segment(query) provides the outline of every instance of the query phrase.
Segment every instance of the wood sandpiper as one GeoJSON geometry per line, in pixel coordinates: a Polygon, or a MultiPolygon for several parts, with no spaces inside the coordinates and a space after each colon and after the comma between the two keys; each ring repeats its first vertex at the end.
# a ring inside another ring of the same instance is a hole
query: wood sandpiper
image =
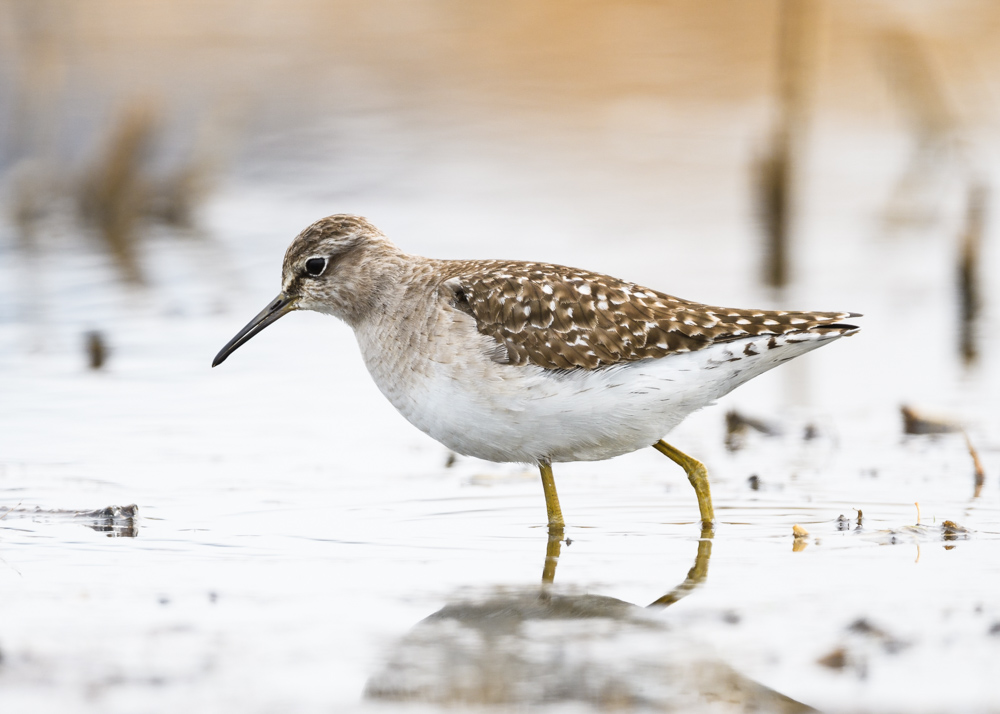
{"type": "Polygon", "coordinates": [[[713,307],[675,297],[602,274],[543,263],[491,260],[436,260],[405,254],[363,217],[336,214],[313,223],[295,238],[284,256],[281,293],[217,353],[213,367],[264,328],[293,310],[311,310],[336,316],[353,328],[366,366],[379,389],[410,423],[457,453],[491,461],[531,463],[540,469],[551,532],[565,526],[550,465],[555,462],[602,460],[652,446],[683,467],[696,491],[703,528],[711,528],[714,516],[705,466],[662,440],[685,417],[773,367],[841,337],[853,334],[860,328],[843,322],[857,313],[770,311],[713,307]]]}

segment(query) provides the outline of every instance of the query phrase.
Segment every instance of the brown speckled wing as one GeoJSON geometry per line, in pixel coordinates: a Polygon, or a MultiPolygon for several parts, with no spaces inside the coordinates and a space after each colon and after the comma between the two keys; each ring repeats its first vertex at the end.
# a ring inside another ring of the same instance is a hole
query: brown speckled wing
{"type": "Polygon", "coordinates": [[[509,364],[532,364],[548,369],[589,369],[702,349],[712,344],[751,336],[809,331],[843,332],[853,328],[839,322],[856,314],[840,312],[799,312],[748,310],[713,307],[681,299],[605,275],[548,264],[493,261],[447,261],[442,266],[453,306],[475,318],[479,332],[495,339],[506,348],[509,364]]]}

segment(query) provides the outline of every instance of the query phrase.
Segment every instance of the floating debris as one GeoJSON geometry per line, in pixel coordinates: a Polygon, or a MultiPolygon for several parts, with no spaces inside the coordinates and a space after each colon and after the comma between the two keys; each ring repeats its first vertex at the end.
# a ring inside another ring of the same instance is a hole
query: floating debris
{"type": "Polygon", "coordinates": [[[800,552],[805,549],[808,544],[807,540],[809,533],[806,529],[796,523],[792,528],[793,536],[793,552],[800,552]]]}
{"type": "Polygon", "coordinates": [[[760,479],[757,474],[753,474],[747,479],[750,489],[757,492],[760,488],[761,483],[760,479]]]}
{"type": "Polygon", "coordinates": [[[16,516],[30,516],[36,519],[40,517],[48,517],[72,519],[93,530],[107,533],[108,537],[137,537],[139,530],[139,510],[137,504],[131,504],[124,506],[108,506],[100,509],[83,511],[63,509],[44,509],[37,507],[30,509],[15,508],[9,509],[2,517],[6,516],[12,513],[16,516]]]}
{"type": "MultiPolygon", "coordinates": [[[[138,507],[135,503],[124,506],[110,506],[99,509],[88,511],[80,511],[72,512],[78,517],[107,518],[133,518],[138,516],[138,507]]],[[[58,511],[49,511],[51,513],[58,511]]]]}
{"type": "Polygon", "coordinates": [[[953,433],[962,431],[961,425],[943,419],[924,416],[910,407],[904,405],[900,408],[903,419],[904,434],[921,435],[953,433]]]}
{"type": "Polygon", "coordinates": [[[864,535],[865,539],[874,541],[883,545],[894,545],[902,543],[912,543],[919,544],[923,542],[968,540],[971,536],[972,531],[950,520],[945,520],[939,525],[907,525],[870,532],[864,535]]]}
{"type": "Polygon", "coordinates": [[[139,529],[137,524],[138,507],[135,503],[124,506],[111,506],[91,511],[78,512],[74,515],[79,519],[90,520],[84,525],[96,531],[107,533],[108,537],[126,537],[133,538],[138,536],[139,529]]]}
{"type": "Polygon", "coordinates": [[[943,539],[947,541],[962,540],[968,540],[971,534],[970,530],[950,520],[945,520],[941,525],[941,532],[943,539]]]}

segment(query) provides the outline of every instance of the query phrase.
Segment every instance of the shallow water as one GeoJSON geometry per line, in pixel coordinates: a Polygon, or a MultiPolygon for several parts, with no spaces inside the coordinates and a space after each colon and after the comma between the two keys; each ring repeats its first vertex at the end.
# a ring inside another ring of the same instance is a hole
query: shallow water
{"type": "MultiPolygon", "coordinates": [[[[716,470],[715,493],[719,524],[709,552],[700,552],[707,579],[668,609],[518,621],[486,650],[475,629],[496,620],[488,611],[457,629],[421,636],[421,620],[445,607],[540,598],[547,537],[538,524],[543,505],[534,474],[469,462],[420,472],[411,459],[408,472],[367,475],[357,455],[312,468],[271,463],[157,464],[6,466],[2,483],[6,501],[84,504],[128,492],[141,506],[135,537],[112,537],[74,514],[10,510],[0,524],[3,549],[2,681],[9,706],[25,711],[135,709],[164,712],[187,702],[209,711],[367,709],[364,687],[446,703],[488,702],[662,705],[680,711],[712,702],[703,692],[744,690],[726,683],[735,675],[822,710],[880,709],[989,711],[997,702],[991,675],[998,647],[1000,508],[949,493],[954,486],[872,477],[845,466],[824,468],[749,490],[736,463],[756,451],[761,463],[774,464],[770,449],[750,449],[716,470]],[[488,669],[483,676],[499,688],[505,674],[519,686],[491,693],[472,688],[468,671],[440,665],[454,660],[488,669]],[[966,539],[946,541],[939,526],[948,517],[971,529],[966,539]],[[924,492],[921,529],[914,528],[915,509],[893,493],[924,492]],[[793,523],[809,530],[805,548],[796,552],[793,523]],[[843,654],[840,668],[817,664],[838,650],[843,654]],[[517,669],[497,656],[499,650],[524,659],[517,669]],[[836,520],[842,512],[852,521],[844,531],[836,520]],[[860,529],[852,507],[865,512],[860,529]]],[[[644,454],[568,474],[560,481],[571,543],[563,545],[553,591],[562,597],[601,596],[644,607],[681,585],[700,555],[695,503],[676,468],[644,454]]],[[[894,447],[900,458],[920,463],[906,445],[894,447]]],[[[921,452],[950,450],[944,440],[921,452]]],[[[821,451],[786,443],[786,451],[821,451]]]]}
{"type": "Polygon", "coordinates": [[[555,475],[569,526],[551,588],[540,588],[548,545],[538,474],[518,466],[457,460],[397,416],[369,381],[348,328],[320,315],[297,314],[274,325],[214,371],[211,356],[277,292],[280,257],[291,236],[311,220],[334,211],[365,213],[408,250],[433,255],[532,258],[597,268],[693,299],[744,305],[778,302],[757,287],[744,196],[728,183],[731,154],[747,140],[724,112],[705,111],[698,121],[717,153],[689,149],[697,170],[611,162],[603,174],[592,168],[593,129],[566,127],[545,153],[536,137],[512,148],[473,133],[460,146],[425,136],[439,160],[429,174],[393,173],[392,160],[409,167],[411,156],[386,158],[384,181],[344,196],[350,166],[366,165],[364,155],[313,165],[275,184],[257,179],[233,185],[210,205],[207,223],[215,243],[155,241],[147,257],[153,288],[133,293],[114,282],[108,261],[64,231],[47,236],[45,270],[35,274],[5,239],[0,331],[0,685],[5,711],[385,711],[412,697],[431,710],[482,703],[570,711],[626,706],[684,711],[802,710],[781,696],[824,711],[1000,711],[995,665],[1000,652],[1000,516],[996,310],[986,309],[982,363],[964,372],[954,355],[949,248],[924,236],[895,242],[872,229],[871,196],[898,157],[881,136],[828,127],[816,138],[816,172],[797,282],[782,305],[864,311],[863,332],[767,374],[679,426],[669,440],[708,464],[719,522],[709,548],[699,535],[695,497],[679,469],[651,449],[604,463],[558,465],[555,475]],[[987,469],[984,493],[974,500],[972,464],[962,434],[904,438],[898,408],[904,400],[944,412],[965,423],[987,469]],[[732,407],[777,424],[780,437],[750,433],[742,450],[725,451],[722,417],[732,407]],[[112,350],[106,371],[86,371],[81,334],[102,329],[112,350]],[[840,173],[853,151],[874,161],[865,186],[840,173]],[[137,517],[124,519],[79,512],[137,503],[137,517]],[[665,608],[640,609],[672,593],[685,596],[665,608]],[[968,529],[957,535],[941,531],[945,519],[968,529]]]}

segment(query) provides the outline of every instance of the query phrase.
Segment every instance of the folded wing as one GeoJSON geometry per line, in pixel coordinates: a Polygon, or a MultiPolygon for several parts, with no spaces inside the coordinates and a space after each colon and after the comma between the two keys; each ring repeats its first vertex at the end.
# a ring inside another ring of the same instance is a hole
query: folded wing
{"type": "Polygon", "coordinates": [[[845,312],[799,312],[735,309],[710,306],[678,298],[602,274],[548,264],[492,261],[449,262],[449,278],[443,283],[451,305],[474,318],[479,332],[496,340],[499,347],[493,359],[516,365],[533,364],[546,369],[596,369],[617,364],[699,350],[716,343],[763,335],[786,335],[799,332],[847,333],[858,329],[841,321],[859,315],[845,312]]]}

